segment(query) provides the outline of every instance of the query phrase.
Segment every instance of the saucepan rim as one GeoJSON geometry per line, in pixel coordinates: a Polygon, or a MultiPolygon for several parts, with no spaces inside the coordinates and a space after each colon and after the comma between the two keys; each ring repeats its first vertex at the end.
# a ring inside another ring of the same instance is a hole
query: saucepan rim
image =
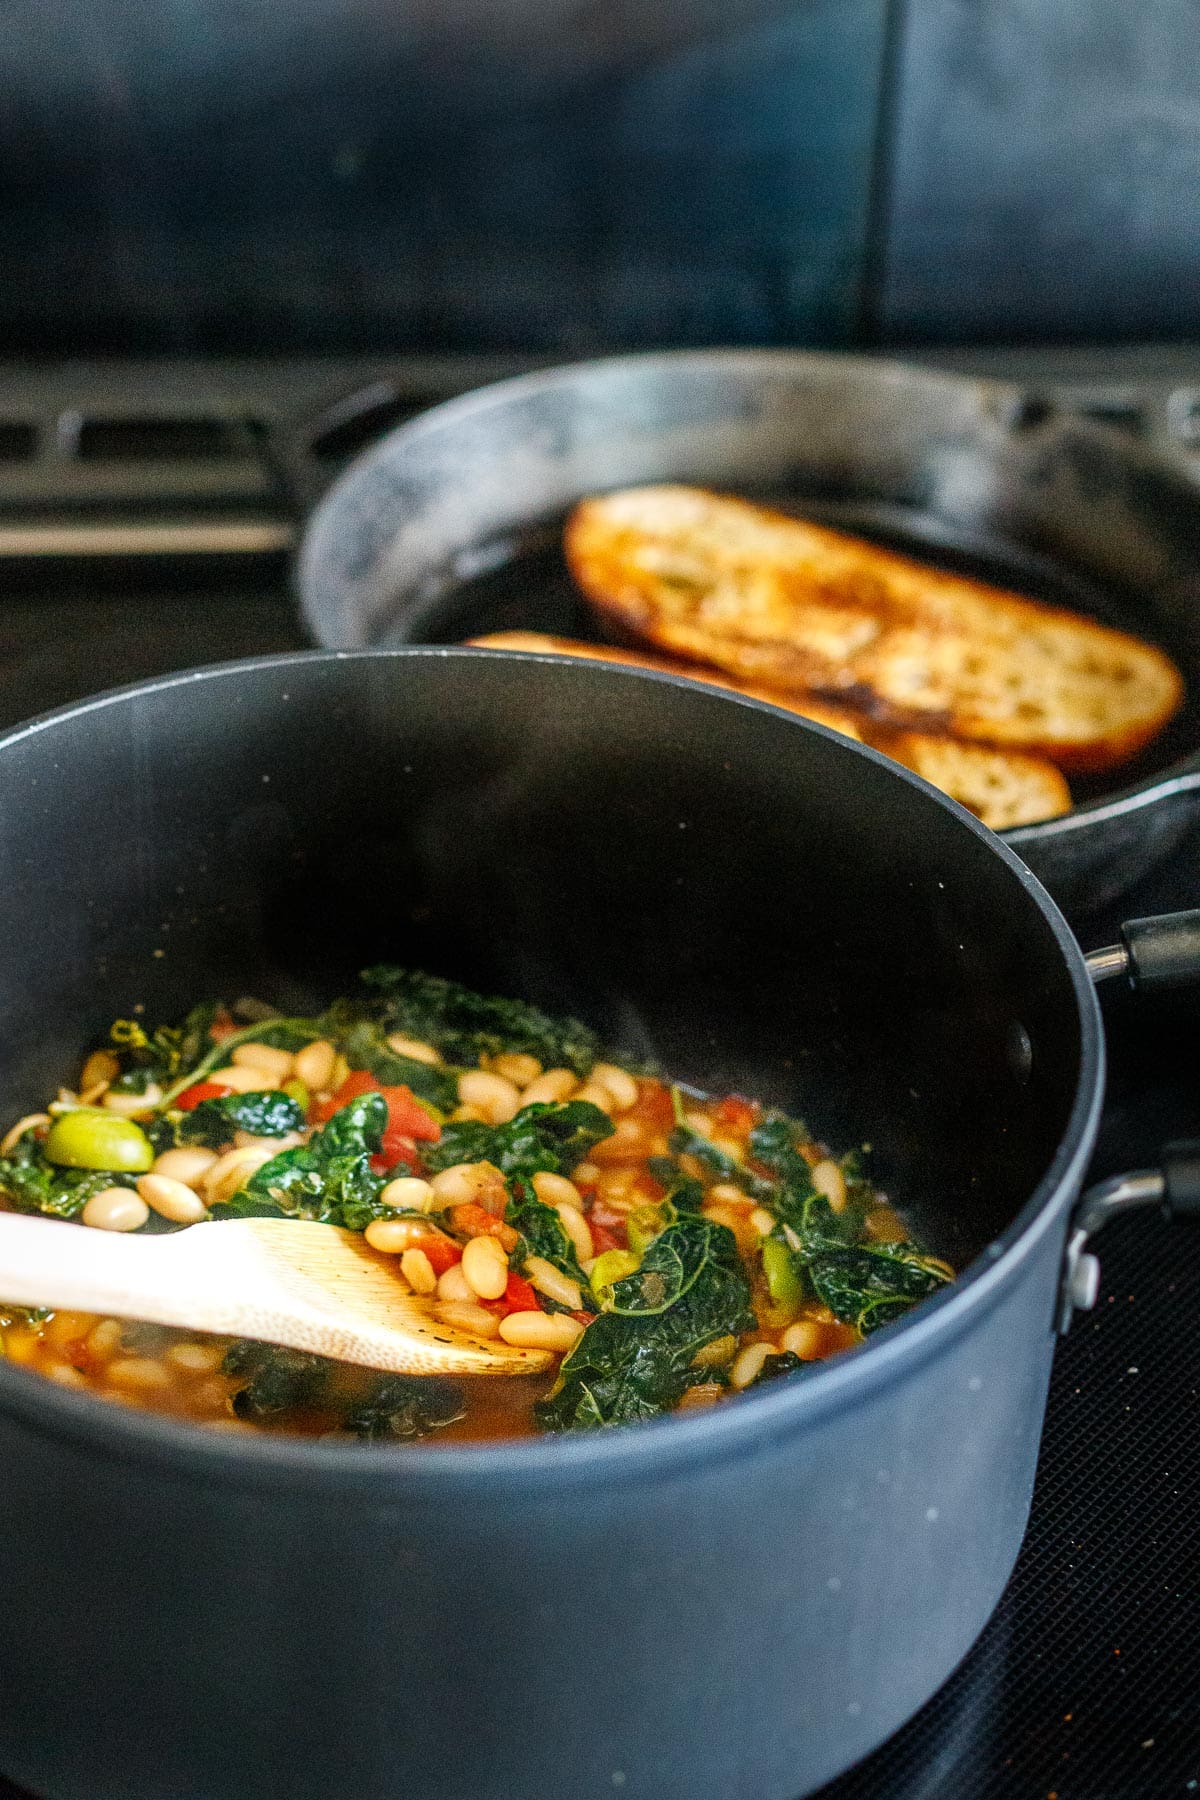
{"type": "MultiPolygon", "coordinates": [[[[627,371],[680,368],[848,370],[879,377],[886,383],[921,385],[977,400],[980,417],[990,411],[998,423],[1024,403],[1028,390],[1015,381],[933,367],[899,357],[774,347],[736,347],[637,351],[555,364],[490,382],[428,407],[396,425],[352,459],[321,496],[307,522],[294,557],[295,583],[305,624],[317,640],[318,611],[314,568],[330,519],[339,521],[346,500],[377,467],[386,467],[396,443],[459,424],[504,402],[556,387],[571,378],[627,371]]],[[[1200,743],[1195,748],[1131,781],[1073,805],[1067,814],[1007,829],[997,835],[1016,845],[1063,839],[1090,825],[1106,825],[1193,788],[1200,793],[1200,743]]],[[[1063,415],[1060,422],[1084,442],[1094,438],[1154,475],[1174,477],[1192,489],[1184,464],[1160,448],[1136,443],[1109,426],[1076,415],[1063,415]]]]}
{"type": "Polygon", "coordinates": [[[865,1343],[823,1364],[802,1381],[777,1383],[732,1404],[624,1428],[497,1443],[426,1445],[408,1455],[389,1447],[216,1433],[61,1388],[32,1373],[0,1362],[0,1405],[29,1427],[110,1459],[149,1464],[184,1477],[255,1487],[362,1491],[384,1498],[389,1490],[409,1500],[446,1491],[505,1486],[535,1495],[552,1484],[569,1487],[603,1478],[658,1480],[734,1457],[748,1458],[931,1358],[981,1308],[990,1308],[1076,1196],[1095,1140],[1103,1097],[1104,1043],[1099,1008],[1081,949],[1057,905],[1022,861],[966,809],[875,750],[764,702],[710,689],[672,675],[554,655],[452,646],[409,646],[389,649],[307,651],[228,661],[121,687],[46,714],[0,734],[0,794],[7,751],[54,728],[141,697],[276,670],[356,661],[410,663],[488,659],[551,664],[582,683],[649,682],[685,689],[707,703],[749,708],[824,737],[847,757],[866,757],[946,810],[997,855],[1048,925],[1065,962],[1077,1009],[1081,1043],[1074,1095],[1062,1137],[1043,1175],[1014,1218],[952,1284],[865,1343]]]}

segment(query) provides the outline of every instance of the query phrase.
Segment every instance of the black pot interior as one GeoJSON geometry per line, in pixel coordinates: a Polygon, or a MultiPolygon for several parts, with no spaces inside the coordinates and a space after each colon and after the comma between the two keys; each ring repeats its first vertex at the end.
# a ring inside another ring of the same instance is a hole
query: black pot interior
{"type": "Polygon", "coordinates": [[[7,1119],[39,1104],[76,1068],[80,1049],[116,1015],[174,1018],[200,997],[254,994],[291,1011],[327,1000],[371,960],[401,960],[588,1018],[620,1044],[703,1088],[743,1091],[798,1111],[838,1150],[869,1142],[872,1168],[926,1241],[961,1267],[1015,1216],[1044,1172],[1067,1128],[1082,1061],[1079,1012],[1063,952],[1036,900],[988,839],[888,765],[771,711],[622,671],[475,653],[405,652],[236,666],[139,690],[59,718],[0,744],[0,1015],[4,1016],[2,1106],[7,1119]]]}

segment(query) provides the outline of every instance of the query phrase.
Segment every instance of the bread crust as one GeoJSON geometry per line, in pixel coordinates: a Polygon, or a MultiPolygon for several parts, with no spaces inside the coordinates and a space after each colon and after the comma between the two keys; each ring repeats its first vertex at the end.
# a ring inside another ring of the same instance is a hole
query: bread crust
{"type": "Polygon", "coordinates": [[[1057,816],[1071,809],[1069,784],[1055,766],[1041,758],[924,733],[892,731],[841,707],[825,706],[805,696],[783,693],[691,664],[648,653],[526,631],[508,631],[479,636],[468,641],[480,647],[566,655],[636,667],[682,677],[768,703],[816,721],[855,740],[869,742],[964,804],[993,829],[1001,830],[1057,816]]]}
{"type": "Polygon", "coordinates": [[[1129,759],[1162,730],[1182,701],[1183,681],[1174,664],[1158,648],[1081,616],[919,562],[861,539],[727,496],[677,485],[628,489],[580,502],[568,520],[563,547],[572,574],[610,632],[724,670],[739,680],[844,705],[891,728],[923,730],[1040,756],[1070,771],[1103,772],[1129,759]]]}

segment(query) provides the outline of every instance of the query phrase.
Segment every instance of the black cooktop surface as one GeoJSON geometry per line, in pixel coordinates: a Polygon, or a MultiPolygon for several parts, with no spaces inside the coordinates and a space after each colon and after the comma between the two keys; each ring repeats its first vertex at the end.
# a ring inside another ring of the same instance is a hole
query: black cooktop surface
{"type": "MultiPolygon", "coordinates": [[[[1161,1800],[1200,1794],[1200,1235],[1145,1213],[1110,1228],[1097,1243],[1105,1279],[1096,1312],[1079,1318],[1058,1352],[1030,1526],[1019,1564],[997,1614],[961,1669],[915,1720],[866,1762],[824,1790],[820,1800],[1161,1800]]],[[[304,646],[280,554],[167,566],[141,555],[135,568],[103,561],[13,567],[0,594],[0,728],[88,692],[194,663],[304,646]]],[[[1200,1133],[1200,994],[1165,999],[1106,997],[1110,1058],[1109,1100],[1093,1175],[1148,1165],[1163,1141],[1200,1133]]],[[[1122,906],[1125,917],[1200,903],[1200,831],[1122,906]]],[[[1111,916],[1076,921],[1085,948],[1113,941],[1117,920],[1111,916]]],[[[0,1779],[0,1800],[19,1800],[18,1791],[0,1779]]]]}

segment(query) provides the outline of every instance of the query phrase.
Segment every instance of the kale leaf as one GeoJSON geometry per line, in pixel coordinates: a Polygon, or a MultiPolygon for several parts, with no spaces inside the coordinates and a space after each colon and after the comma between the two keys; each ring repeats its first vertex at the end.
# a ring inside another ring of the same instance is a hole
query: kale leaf
{"type": "Polygon", "coordinates": [[[160,1026],[151,1034],[136,1020],[122,1019],[114,1021],[110,1028],[107,1048],[114,1050],[122,1061],[122,1071],[112,1084],[114,1090],[141,1093],[151,1081],[165,1084],[198,1061],[214,1047],[210,1030],[218,1010],[215,1003],[207,1002],[193,1007],[179,1027],[160,1026]]]}
{"type": "Polygon", "coordinates": [[[521,1051],[537,1057],[545,1067],[567,1067],[580,1076],[587,1075],[600,1053],[599,1039],[587,1026],[572,1018],[556,1019],[523,1001],[480,995],[451,980],[383,963],[361,971],[363,982],[383,998],[385,1028],[433,1044],[449,1062],[475,1065],[485,1056],[521,1051]]]}
{"type": "Polygon", "coordinates": [[[747,1386],[752,1388],[775,1379],[801,1371],[810,1366],[817,1366],[807,1364],[793,1352],[788,1351],[769,1355],[764,1360],[759,1372],[747,1386]]]}
{"type": "MultiPolygon", "coordinates": [[[[505,1212],[505,1222],[521,1233],[521,1240],[511,1253],[510,1262],[514,1268],[522,1268],[526,1258],[532,1255],[542,1257],[579,1284],[584,1305],[590,1310],[596,1310],[587,1278],[580,1265],[575,1247],[556,1209],[540,1200],[526,1182],[517,1179],[511,1183],[511,1197],[505,1212]]],[[[550,1304],[543,1296],[542,1305],[550,1304]]]]}
{"type": "Polygon", "coordinates": [[[343,1422],[345,1429],[366,1442],[390,1440],[411,1441],[463,1418],[467,1410],[461,1388],[445,1379],[391,1376],[379,1381],[368,1396],[348,1411],[343,1422]]]}
{"type": "Polygon", "coordinates": [[[471,1121],[446,1124],[437,1143],[421,1150],[426,1169],[436,1172],[462,1162],[489,1161],[507,1175],[527,1179],[537,1172],[569,1174],[597,1142],[613,1134],[613,1122],[601,1109],[584,1100],[556,1104],[533,1104],[522,1109],[508,1122],[497,1127],[471,1121]]]}
{"type": "Polygon", "coordinates": [[[177,1128],[177,1141],[182,1144],[197,1144],[216,1149],[232,1140],[236,1129],[264,1137],[282,1137],[303,1127],[305,1123],[305,1111],[295,1100],[277,1089],[234,1093],[203,1101],[180,1119],[177,1128]]]}
{"type": "Polygon", "coordinates": [[[227,1376],[246,1378],[231,1402],[237,1417],[267,1424],[296,1409],[332,1411],[341,1429],[365,1441],[411,1441],[465,1416],[463,1393],[457,1385],[444,1379],[381,1375],[372,1378],[365,1392],[345,1393],[345,1365],[318,1355],[251,1340],[238,1340],[227,1351],[222,1368],[227,1376]]]}
{"type": "Polygon", "coordinates": [[[335,1362],[317,1355],[285,1347],[243,1339],[235,1342],[226,1353],[222,1367],[225,1375],[246,1377],[246,1384],[233,1396],[233,1408],[238,1417],[250,1420],[264,1420],[299,1407],[319,1406],[325,1398],[330,1378],[339,1366],[335,1362]]]}
{"type": "Polygon", "coordinates": [[[446,1114],[458,1104],[457,1073],[448,1067],[431,1065],[410,1057],[398,1055],[387,1045],[382,1028],[371,1021],[360,1020],[350,1026],[340,1040],[342,1054],[351,1070],[366,1070],[384,1086],[406,1085],[414,1095],[446,1114]]]}
{"type": "Polygon", "coordinates": [[[949,1271],[935,1259],[924,1256],[914,1244],[901,1242],[819,1250],[807,1263],[808,1275],[818,1296],[840,1321],[854,1326],[865,1336],[893,1321],[950,1279],[949,1271]]]}
{"type": "Polygon", "coordinates": [[[675,1155],[690,1155],[711,1174],[738,1187],[749,1196],[760,1202],[769,1201],[775,1192],[774,1184],[760,1176],[701,1134],[684,1125],[679,1125],[672,1132],[669,1140],[670,1148],[675,1155]]]}
{"type": "Polygon", "coordinates": [[[340,1109],[307,1145],[284,1151],[253,1172],[245,1186],[227,1200],[211,1206],[212,1218],[271,1216],[313,1220],[361,1232],[372,1219],[392,1216],[378,1198],[386,1179],[371,1169],[370,1157],[378,1153],[387,1121],[387,1105],[381,1093],[367,1092],[340,1109]]]}
{"type": "Polygon", "coordinates": [[[749,1287],[733,1235],[726,1228],[700,1218],[685,1215],[650,1244],[638,1272],[613,1286],[620,1310],[603,1312],[589,1325],[561,1365],[558,1383],[549,1397],[534,1409],[540,1427],[546,1430],[604,1426],[653,1417],[672,1409],[697,1377],[690,1365],[697,1352],[721,1336],[740,1333],[754,1326],[749,1287]]]}
{"type": "Polygon", "coordinates": [[[129,1176],[107,1171],[61,1167],[48,1162],[34,1133],[31,1129],[22,1135],[6,1157],[0,1160],[0,1191],[18,1211],[65,1219],[77,1218],[92,1196],[114,1185],[128,1185],[129,1176]]]}

